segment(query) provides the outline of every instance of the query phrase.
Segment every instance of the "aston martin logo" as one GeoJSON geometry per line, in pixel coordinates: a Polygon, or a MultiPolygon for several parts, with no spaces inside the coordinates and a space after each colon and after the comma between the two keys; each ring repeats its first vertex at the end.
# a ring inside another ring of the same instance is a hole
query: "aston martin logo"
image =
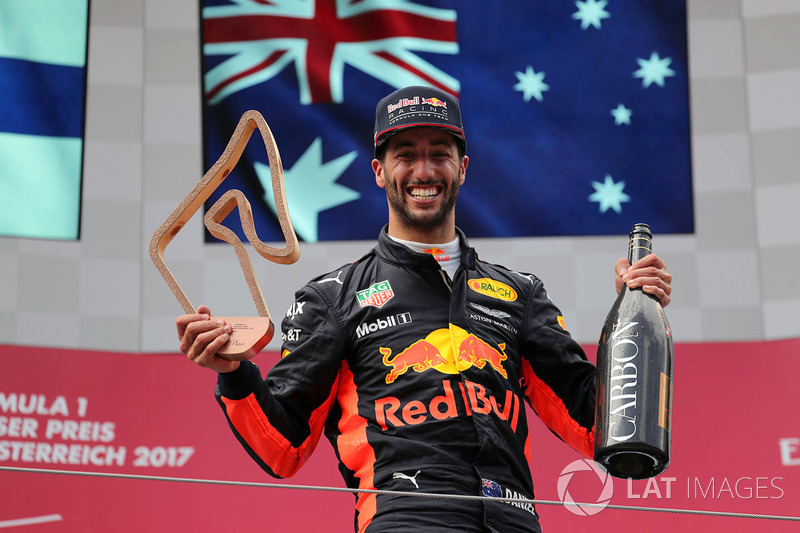
{"type": "Polygon", "coordinates": [[[492,309],[482,305],[474,303],[470,303],[470,306],[482,312],[487,315],[500,319],[508,318],[512,315],[503,311],[492,309]]]}

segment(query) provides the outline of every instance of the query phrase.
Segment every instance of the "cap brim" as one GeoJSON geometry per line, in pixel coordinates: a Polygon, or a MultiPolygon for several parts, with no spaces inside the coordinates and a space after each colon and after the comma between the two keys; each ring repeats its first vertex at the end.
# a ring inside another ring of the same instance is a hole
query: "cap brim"
{"type": "Polygon", "coordinates": [[[408,124],[387,129],[377,134],[375,138],[375,148],[376,150],[386,142],[390,138],[396,134],[409,129],[418,128],[433,128],[442,130],[452,135],[464,145],[465,145],[465,138],[463,130],[458,127],[434,123],[416,123],[414,124],[408,124]]]}

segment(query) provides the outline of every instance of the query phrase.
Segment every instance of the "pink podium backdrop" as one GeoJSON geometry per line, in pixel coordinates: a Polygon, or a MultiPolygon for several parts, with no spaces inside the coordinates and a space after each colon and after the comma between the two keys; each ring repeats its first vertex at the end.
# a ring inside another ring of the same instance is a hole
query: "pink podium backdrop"
{"type": "MultiPolygon", "coordinates": [[[[532,470],[538,499],[557,503],[537,506],[545,533],[590,528],[599,531],[696,532],[797,531],[797,522],[614,509],[614,505],[800,517],[800,385],[800,338],[786,341],[676,345],[671,466],[651,480],[602,479],[578,454],[559,441],[530,413],[532,470]],[[564,506],[563,500],[608,505],[612,507],[564,506]]],[[[261,471],[234,439],[213,396],[215,375],[186,361],[182,355],[90,352],[0,345],[0,466],[192,479],[288,484],[309,487],[343,487],[330,444],[323,438],[309,463],[293,478],[277,481],[261,471]]],[[[0,530],[50,532],[226,531],[265,527],[272,531],[352,531],[354,495],[345,492],[267,487],[245,487],[183,482],[0,471],[0,530]]],[[[264,372],[278,359],[275,353],[263,353],[255,359],[264,372]]],[[[584,347],[593,358],[595,346],[584,347]]]]}

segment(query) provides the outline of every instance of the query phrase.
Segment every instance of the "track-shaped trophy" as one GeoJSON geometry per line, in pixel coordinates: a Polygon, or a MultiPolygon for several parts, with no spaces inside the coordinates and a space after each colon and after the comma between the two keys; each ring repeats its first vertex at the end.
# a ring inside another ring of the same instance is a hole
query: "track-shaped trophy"
{"type": "Polygon", "coordinates": [[[187,314],[194,314],[196,311],[164,261],[164,251],[170,242],[225,179],[236,166],[254,130],[258,129],[261,134],[268,157],[276,212],[285,241],[284,248],[269,247],[259,239],[256,233],[250,203],[241,191],[233,189],[224,193],[205,214],[204,223],[211,234],[233,246],[257,310],[259,317],[216,317],[233,326],[230,339],[217,353],[222,357],[232,360],[248,359],[265,347],[273,337],[274,326],[244,244],[234,232],[221,223],[238,206],[241,224],[246,237],[253,247],[262,257],[279,264],[293,264],[300,256],[298,241],[290,220],[285,191],[282,165],[278,149],[271,131],[264,118],[258,111],[250,110],[243,114],[223,153],[194,188],[158,229],[150,241],[150,255],[153,262],[187,314]]]}

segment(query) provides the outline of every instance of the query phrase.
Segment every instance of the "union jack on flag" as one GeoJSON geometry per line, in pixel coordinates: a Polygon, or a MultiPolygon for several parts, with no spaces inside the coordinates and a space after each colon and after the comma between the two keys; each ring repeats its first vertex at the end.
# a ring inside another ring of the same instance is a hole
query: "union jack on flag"
{"type": "MultiPolygon", "coordinates": [[[[634,222],[648,222],[658,233],[689,233],[693,231],[689,133],[685,0],[579,0],[572,2],[525,2],[498,0],[489,3],[444,0],[201,0],[204,102],[204,166],[209,169],[223,151],[243,112],[254,108],[265,116],[280,148],[291,218],[299,237],[304,241],[374,239],[387,219],[385,192],[376,185],[370,168],[375,102],[396,88],[411,85],[432,85],[456,95],[461,100],[470,162],[457,213],[457,224],[471,237],[624,234],[634,222]]],[[[252,203],[258,236],[266,241],[283,239],[274,211],[267,157],[262,148],[251,142],[235,171],[208,202],[212,203],[228,188],[241,189],[252,203]]],[[[235,215],[225,221],[244,238],[235,215]]]]}
{"type": "Polygon", "coordinates": [[[210,6],[204,9],[204,55],[209,56],[226,56],[225,60],[206,74],[207,99],[212,106],[235,92],[272,79],[284,69],[295,68],[300,102],[304,104],[343,102],[344,68],[350,66],[392,86],[430,84],[452,93],[458,93],[459,82],[414,52],[457,54],[455,11],[431,8],[402,0],[393,2],[348,0],[309,1],[305,0],[277,0],[273,2],[253,0],[238,0],[232,5],[210,6]]]}

